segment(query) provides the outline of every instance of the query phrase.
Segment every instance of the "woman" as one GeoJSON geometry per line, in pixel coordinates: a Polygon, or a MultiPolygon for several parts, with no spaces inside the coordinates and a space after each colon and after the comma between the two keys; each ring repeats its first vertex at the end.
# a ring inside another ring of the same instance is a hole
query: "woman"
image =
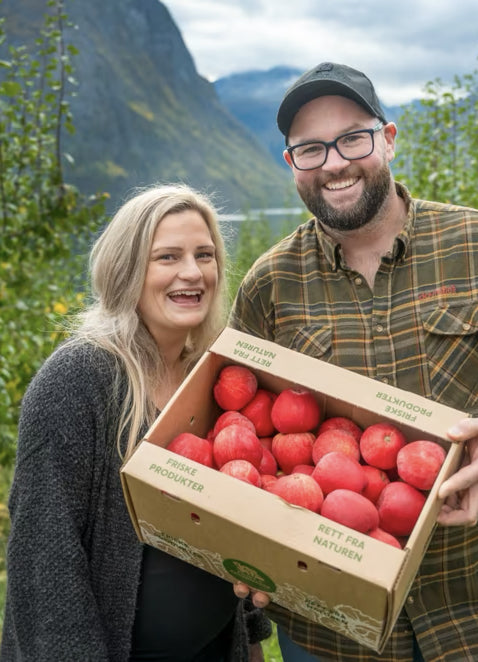
{"type": "Polygon", "coordinates": [[[234,595],[231,584],[139,542],[129,518],[120,483],[119,468],[223,324],[225,309],[225,251],[215,213],[207,198],[184,185],[146,189],[123,205],[94,245],[90,259],[93,300],[75,326],[71,336],[44,364],[25,393],[20,420],[17,460],[10,498],[11,529],[7,557],[8,584],[1,661],[31,660],[37,662],[137,662],[145,660],[232,662],[262,658],[259,641],[270,633],[268,620],[234,595]]]}

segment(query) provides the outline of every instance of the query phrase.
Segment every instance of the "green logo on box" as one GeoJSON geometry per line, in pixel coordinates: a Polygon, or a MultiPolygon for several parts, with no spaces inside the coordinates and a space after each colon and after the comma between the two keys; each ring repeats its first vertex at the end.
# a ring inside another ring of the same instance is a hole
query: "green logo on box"
{"type": "Polygon", "coordinates": [[[276,592],[276,585],[270,578],[261,571],[253,566],[243,561],[235,559],[224,559],[223,564],[226,570],[234,577],[245,583],[253,588],[269,592],[276,592]]]}

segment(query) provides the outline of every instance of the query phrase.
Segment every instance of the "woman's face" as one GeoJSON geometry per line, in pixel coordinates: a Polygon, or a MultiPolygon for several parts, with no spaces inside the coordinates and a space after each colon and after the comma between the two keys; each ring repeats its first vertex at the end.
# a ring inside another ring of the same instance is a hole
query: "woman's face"
{"type": "Polygon", "coordinates": [[[214,245],[207,224],[199,212],[195,210],[187,210],[166,215],[159,223],[154,234],[149,263],[138,307],[140,316],[160,347],[169,342],[176,344],[180,339],[185,339],[190,329],[197,327],[203,322],[210,308],[217,289],[218,271],[214,245]]]}

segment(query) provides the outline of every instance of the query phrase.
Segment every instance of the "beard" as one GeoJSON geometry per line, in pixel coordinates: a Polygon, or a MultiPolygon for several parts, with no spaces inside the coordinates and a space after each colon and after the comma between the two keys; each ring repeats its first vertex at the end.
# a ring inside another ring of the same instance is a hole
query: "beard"
{"type": "Polygon", "coordinates": [[[363,227],[376,217],[388,195],[392,182],[388,164],[383,164],[373,177],[363,178],[364,184],[364,189],[358,202],[348,209],[344,210],[337,209],[326,202],[322,193],[322,186],[317,178],[310,184],[297,184],[297,189],[302,200],[311,213],[322,223],[332,229],[340,231],[354,230],[363,227]]]}

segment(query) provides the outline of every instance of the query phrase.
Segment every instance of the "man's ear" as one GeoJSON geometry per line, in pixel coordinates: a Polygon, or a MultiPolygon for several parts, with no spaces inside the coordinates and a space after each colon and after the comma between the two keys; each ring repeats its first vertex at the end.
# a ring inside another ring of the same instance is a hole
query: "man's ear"
{"type": "Polygon", "coordinates": [[[292,162],[291,157],[286,148],[283,152],[283,157],[287,164],[292,168],[293,166],[292,162]]]}
{"type": "Polygon", "coordinates": [[[396,124],[393,122],[388,122],[384,127],[384,135],[386,143],[386,148],[388,157],[388,161],[391,162],[395,155],[395,139],[398,132],[396,124]]]}

